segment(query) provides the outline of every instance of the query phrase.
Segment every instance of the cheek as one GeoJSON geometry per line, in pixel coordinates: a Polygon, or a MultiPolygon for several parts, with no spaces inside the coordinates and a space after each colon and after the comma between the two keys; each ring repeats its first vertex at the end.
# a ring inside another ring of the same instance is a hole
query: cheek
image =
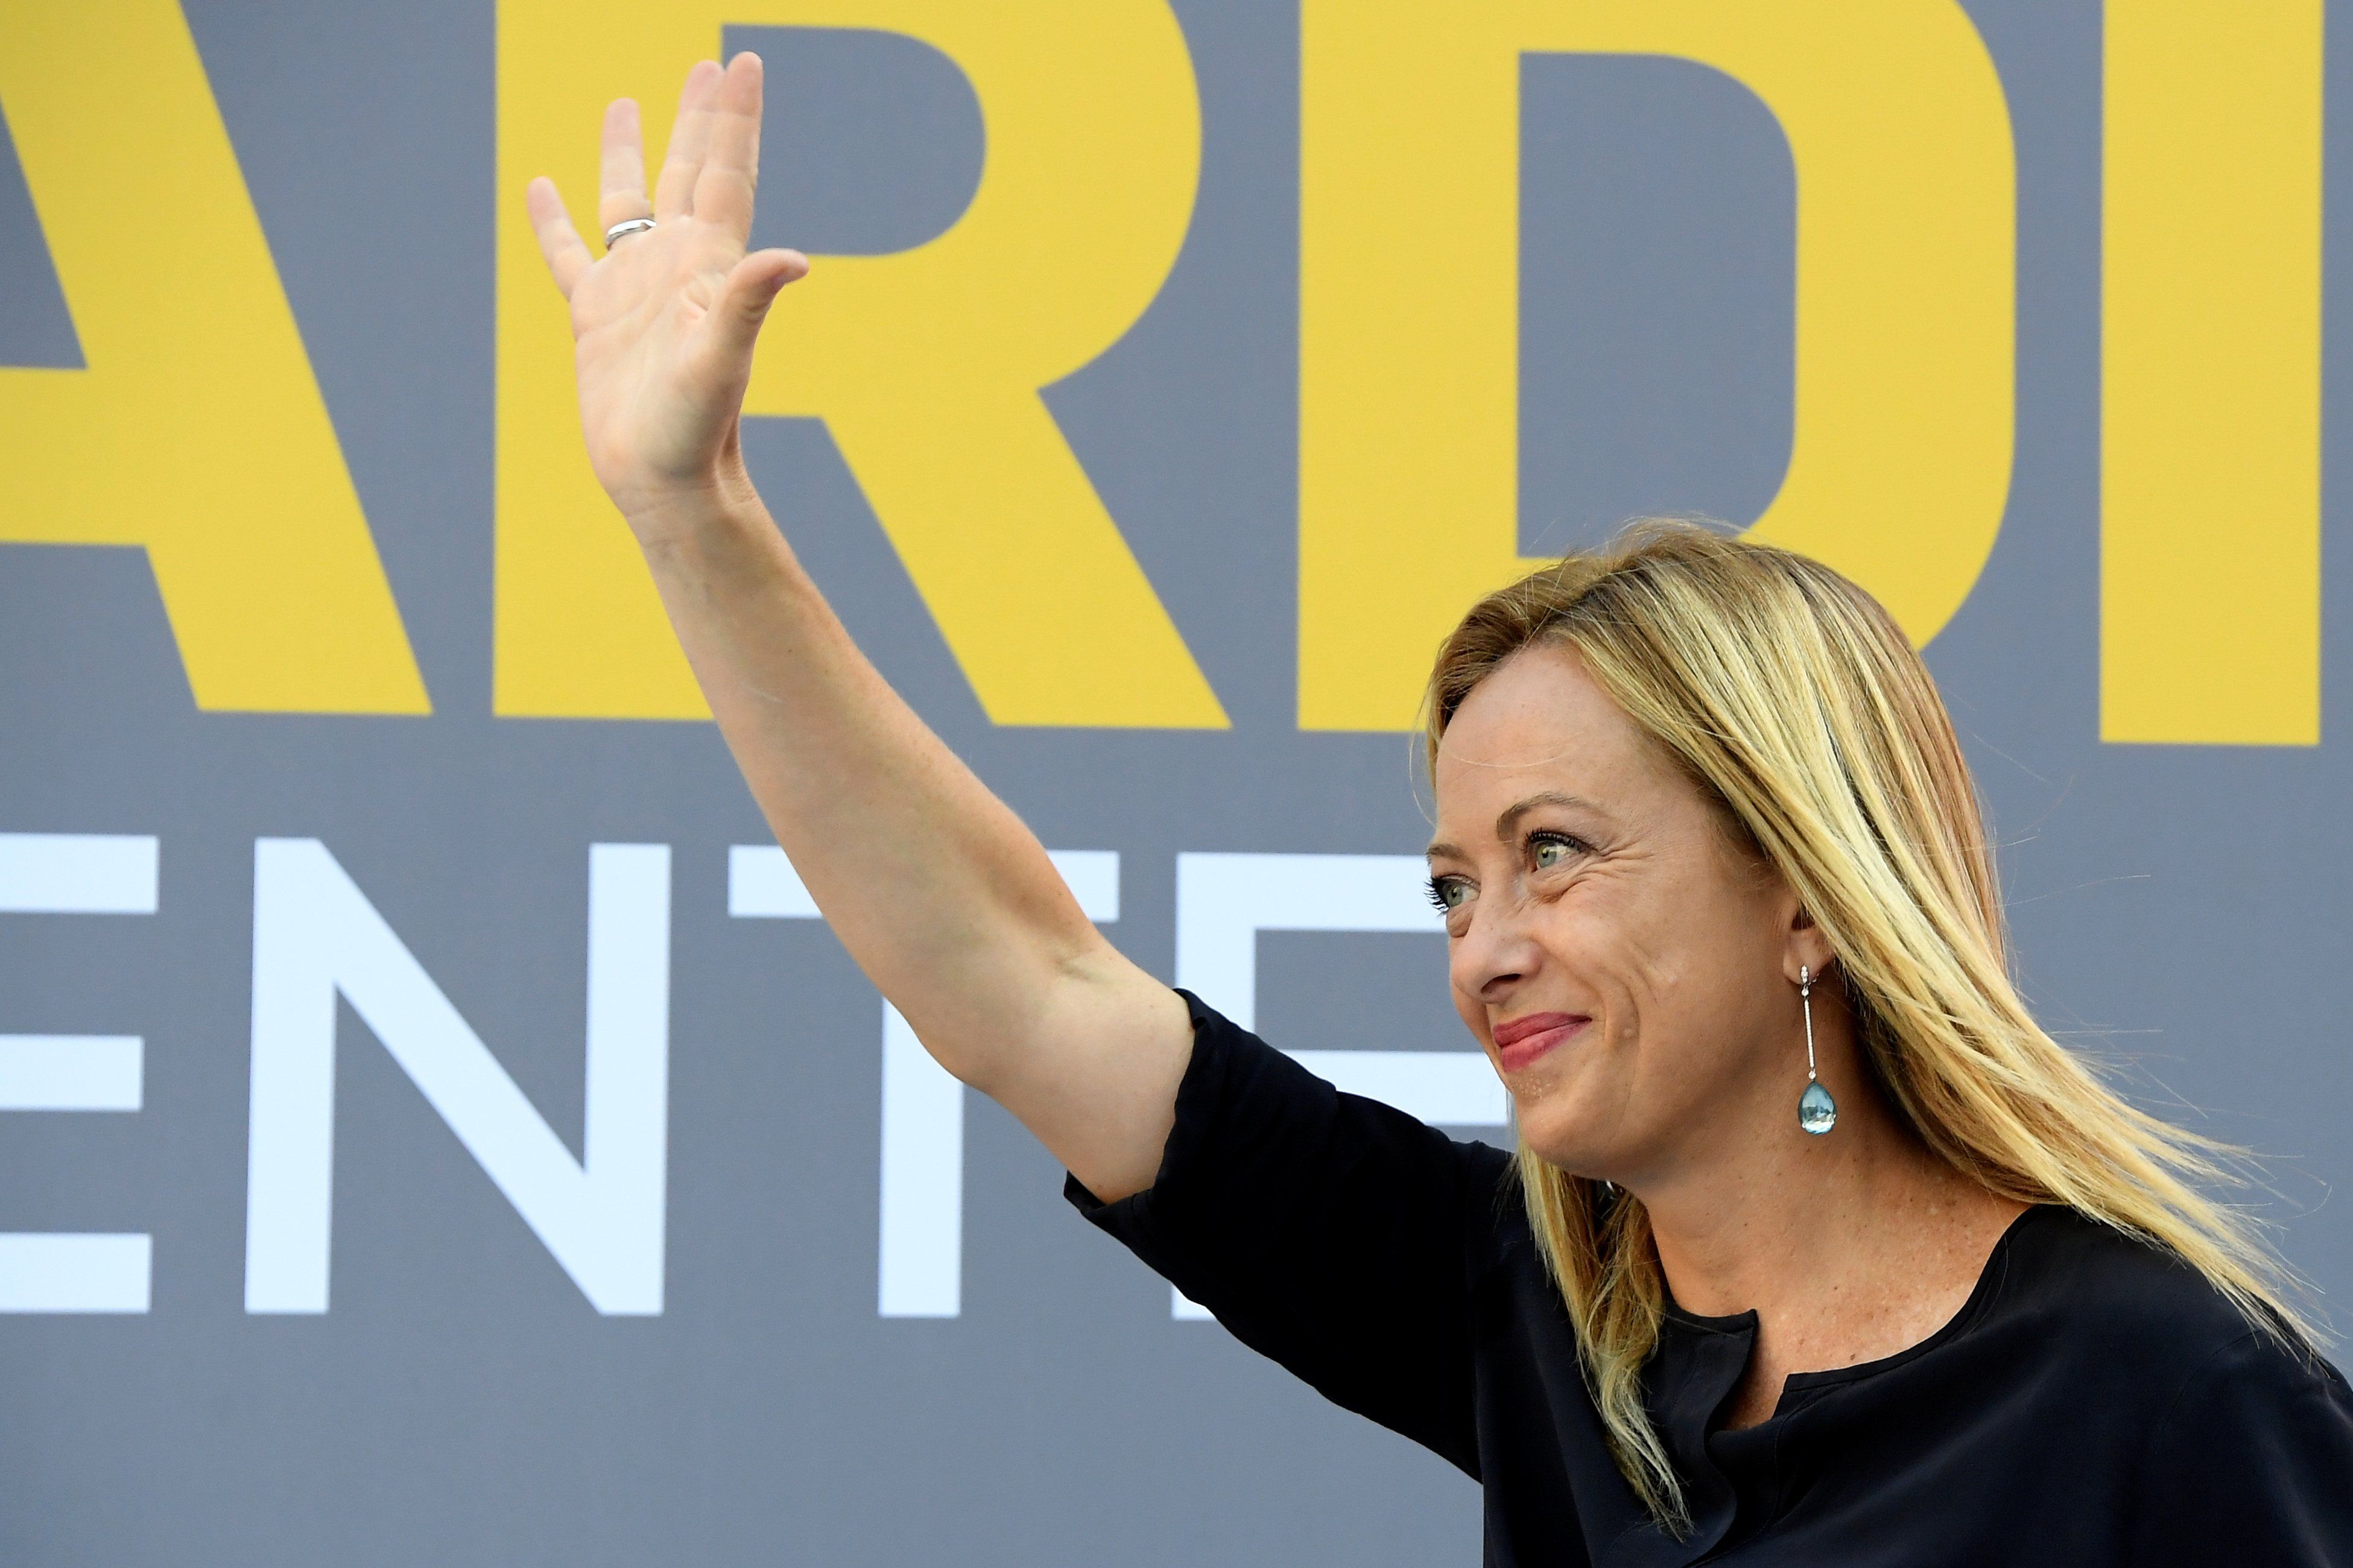
{"type": "Polygon", "coordinates": [[[1550,958],[1612,1010],[1615,1031],[1672,1035],[1680,1046],[1689,1028],[1705,1031],[1730,994],[1746,990],[1757,959],[1759,917],[1715,881],[1677,868],[1652,865],[1622,878],[1603,877],[1576,888],[1546,912],[1535,932],[1550,958]]]}
{"type": "Polygon", "coordinates": [[[1576,887],[1537,912],[1529,931],[1554,975],[1556,1004],[1593,1013],[1615,1040],[1633,1032],[1639,1019],[1648,1012],[1661,984],[1662,953],[1652,933],[1637,889],[1619,880],[1598,879],[1576,887]]]}
{"type": "Polygon", "coordinates": [[[1572,897],[1546,912],[1534,932],[1558,975],[1557,1001],[1595,1014],[1591,1034],[1527,1087],[1529,1128],[1546,1123],[1565,1136],[1579,1123],[1609,1121],[1617,1136],[1641,1136],[1644,1126],[1684,1114],[1724,1073],[1723,963],[1704,932],[1677,919],[1658,917],[1627,888],[1594,888],[1581,903],[1572,897]]]}

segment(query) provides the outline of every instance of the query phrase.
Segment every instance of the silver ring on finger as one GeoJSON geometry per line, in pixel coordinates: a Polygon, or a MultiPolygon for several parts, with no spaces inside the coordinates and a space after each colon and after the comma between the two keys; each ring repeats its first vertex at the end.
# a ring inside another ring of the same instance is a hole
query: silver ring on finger
{"type": "Polygon", "coordinates": [[[604,237],[606,248],[609,251],[618,240],[628,236],[650,230],[656,226],[656,221],[650,217],[636,217],[617,223],[606,229],[604,237]]]}

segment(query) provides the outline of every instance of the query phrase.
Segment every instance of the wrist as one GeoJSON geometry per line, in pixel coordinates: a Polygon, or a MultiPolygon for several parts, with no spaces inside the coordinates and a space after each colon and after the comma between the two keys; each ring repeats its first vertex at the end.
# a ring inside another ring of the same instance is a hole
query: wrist
{"type": "Polygon", "coordinates": [[[723,460],[693,476],[663,479],[615,490],[613,499],[641,545],[649,546],[721,525],[765,516],[757,493],[740,461],[723,460]]]}

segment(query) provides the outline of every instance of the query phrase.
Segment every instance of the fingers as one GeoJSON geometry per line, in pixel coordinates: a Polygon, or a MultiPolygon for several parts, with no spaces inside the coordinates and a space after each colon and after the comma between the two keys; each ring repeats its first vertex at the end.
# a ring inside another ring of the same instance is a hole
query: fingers
{"type": "Polygon", "coordinates": [[[609,105],[604,119],[601,143],[600,196],[597,221],[601,232],[622,221],[651,216],[652,207],[647,195],[638,106],[631,100],[620,99],[609,105]]]}
{"type": "Polygon", "coordinates": [[[728,274],[718,306],[709,319],[716,350],[723,363],[747,366],[761,327],[777,294],[785,287],[807,274],[809,263],[799,252],[784,249],[765,249],[744,257],[728,274]]]}
{"type": "Polygon", "coordinates": [[[656,184],[653,216],[659,219],[676,218],[692,211],[692,195],[710,140],[714,104],[723,73],[717,63],[704,59],[694,64],[685,79],[664,163],[656,184]]]}
{"type": "Polygon", "coordinates": [[[567,300],[581,279],[595,260],[574,227],[554,182],[543,176],[531,181],[525,195],[527,215],[556,287],[567,300]]]}
{"type": "Polygon", "coordinates": [[[690,209],[697,218],[726,226],[739,241],[747,240],[752,222],[758,159],[764,79],[764,66],[758,56],[744,51],[730,61],[720,81],[711,120],[707,152],[692,192],[690,209]]]}

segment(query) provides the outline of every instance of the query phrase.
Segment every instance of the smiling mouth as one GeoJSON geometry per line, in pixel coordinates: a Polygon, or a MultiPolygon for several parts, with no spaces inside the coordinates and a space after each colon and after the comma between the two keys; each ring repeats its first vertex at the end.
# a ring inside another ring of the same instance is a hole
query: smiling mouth
{"type": "Polygon", "coordinates": [[[1502,1072],[1509,1073],[1523,1070],[1577,1033],[1591,1021],[1588,1016],[1553,1012],[1528,1016],[1496,1026],[1493,1035],[1502,1072]]]}

